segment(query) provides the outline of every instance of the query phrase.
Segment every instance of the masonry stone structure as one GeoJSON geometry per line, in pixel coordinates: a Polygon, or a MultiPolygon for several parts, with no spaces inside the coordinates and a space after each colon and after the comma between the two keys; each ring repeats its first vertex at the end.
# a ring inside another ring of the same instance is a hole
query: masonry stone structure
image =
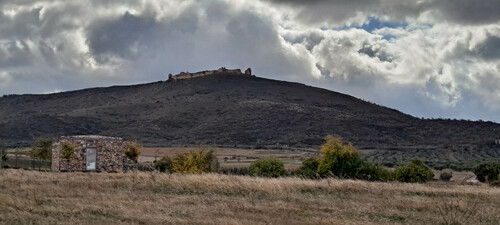
{"type": "Polygon", "coordinates": [[[249,68],[243,73],[242,74],[241,69],[227,69],[224,67],[222,67],[216,70],[211,70],[196,72],[197,73],[182,72],[179,74],[175,75],[169,74],[168,77],[169,82],[171,80],[175,81],[180,80],[193,78],[207,76],[207,75],[222,74],[240,75],[247,76],[251,76],[251,69],[249,68]]]}
{"type": "Polygon", "coordinates": [[[60,172],[83,171],[110,172],[124,172],[130,170],[135,166],[135,162],[129,159],[125,155],[125,151],[128,146],[135,143],[124,141],[120,138],[90,135],[84,135],[82,136],[62,136],[58,142],[54,143],[52,151],[52,163],[51,170],[55,172],[62,171],[60,172]]]}

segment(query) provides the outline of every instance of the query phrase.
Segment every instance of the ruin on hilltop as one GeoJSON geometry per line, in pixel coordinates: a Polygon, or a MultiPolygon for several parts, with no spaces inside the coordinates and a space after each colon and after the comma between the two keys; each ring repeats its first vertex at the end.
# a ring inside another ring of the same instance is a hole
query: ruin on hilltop
{"type": "Polygon", "coordinates": [[[174,81],[178,80],[195,78],[196,77],[200,77],[217,74],[229,74],[238,75],[249,76],[253,76],[252,73],[251,68],[248,68],[244,73],[239,69],[227,69],[224,67],[222,67],[216,70],[209,70],[197,72],[196,73],[182,72],[176,75],[169,74],[168,79],[169,81],[174,80],[174,81]]]}

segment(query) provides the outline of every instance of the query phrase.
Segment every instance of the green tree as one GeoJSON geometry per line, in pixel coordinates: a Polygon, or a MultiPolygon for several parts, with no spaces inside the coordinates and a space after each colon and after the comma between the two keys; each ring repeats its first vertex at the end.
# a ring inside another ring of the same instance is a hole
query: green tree
{"type": "Polygon", "coordinates": [[[318,173],[322,176],[333,175],[341,177],[350,178],[354,178],[356,174],[356,170],[360,167],[362,162],[357,151],[351,143],[347,144],[343,144],[341,137],[335,137],[328,135],[325,139],[326,143],[321,146],[320,152],[321,156],[318,160],[319,162],[318,169],[318,173]]]}
{"type": "Polygon", "coordinates": [[[173,171],[173,167],[172,160],[170,157],[166,156],[167,157],[162,157],[161,159],[154,162],[154,168],[159,171],[162,172],[168,172],[172,173],[173,171]]]}
{"type": "Polygon", "coordinates": [[[124,152],[127,158],[135,162],[139,161],[138,160],[138,158],[141,153],[140,149],[143,147],[138,143],[132,143],[127,145],[126,144],[125,150],[124,152]]]}
{"type": "Polygon", "coordinates": [[[63,158],[69,161],[74,155],[75,151],[75,146],[73,144],[69,143],[62,143],[61,150],[62,148],[62,158],[63,158]]]}
{"type": "Polygon", "coordinates": [[[450,181],[453,176],[452,172],[443,172],[440,174],[440,178],[439,179],[443,181],[450,181]]]}
{"type": "Polygon", "coordinates": [[[49,139],[36,139],[29,154],[29,156],[37,160],[32,165],[34,170],[35,165],[36,166],[37,166],[39,170],[41,169],[43,162],[43,160],[51,160],[52,156],[52,150],[53,140],[49,139]]]}
{"type": "Polygon", "coordinates": [[[410,163],[397,168],[396,167],[395,174],[396,178],[398,181],[405,182],[414,182],[423,183],[429,181],[433,179],[434,175],[431,169],[424,164],[422,160],[418,159],[413,159],[410,163]]]}
{"type": "Polygon", "coordinates": [[[319,163],[318,159],[314,158],[309,158],[303,161],[302,160],[302,165],[298,170],[296,173],[297,176],[305,178],[319,178],[318,169],[319,163]]]}
{"type": "Polygon", "coordinates": [[[358,179],[366,180],[371,181],[390,181],[394,180],[394,174],[386,168],[382,166],[367,162],[363,161],[361,164],[361,166],[357,168],[355,177],[358,179]]]}
{"type": "Polygon", "coordinates": [[[263,158],[257,160],[250,165],[249,170],[249,175],[253,176],[274,177],[278,177],[286,175],[286,171],[285,171],[283,162],[277,159],[271,158],[263,158]]]}
{"type": "Polygon", "coordinates": [[[50,160],[52,156],[52,150],[53,140],[49,139],[36,139],[29,154],[32,158],[43,160],[50,160]]]}
{"type": "Polygon", "coordinates": [[[481,164],[476,167],[475,167],[473,171],[479,181],[484,182],[488,182],[500,181],[500,163],[490,162],[489,163],[485,163],[481,164]]]}
{"type": "Polygon", "coordinates": [[[194,151],[189,151],[182,154],[177,155],[172,161],[172,169],[174,172],[189,173],[198,173],[213,172],[217,172],[219,168],[219,164],[217,160],[216,156],[213,150],[206,151],[204,150],[198,150],[194,151]]]}

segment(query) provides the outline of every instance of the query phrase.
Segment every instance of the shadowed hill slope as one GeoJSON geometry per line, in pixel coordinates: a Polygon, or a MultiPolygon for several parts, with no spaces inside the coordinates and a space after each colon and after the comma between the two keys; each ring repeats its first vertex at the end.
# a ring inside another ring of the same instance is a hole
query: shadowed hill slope
{"type": "Polygon", "coordinates": [[[240,76],[220,73],[215,75],[175,81],[164,81],[138,85],[97,88],[43,95],[13,95],[0,98],[0,142],[9,146],[29,145],[34,138],[42,136],[58,137],[62,135],[89,134],[120,136],[130,140],[137,140],[147,146],[177,146],[192,145],[203,142],[219,146],[242,147],[296,147],[307,148],[319,146],[327,134],[336,134],[353,143],[359,148],[374,149],[437,148],[455,148],[484,146],[492,148],[496,136],[500,136],[500,124],[488,122],[476,122],[452,120],[422,120],[389,108],[378,106],[344,94],[301,84],[267,79],[250,76],[240,76]]]}

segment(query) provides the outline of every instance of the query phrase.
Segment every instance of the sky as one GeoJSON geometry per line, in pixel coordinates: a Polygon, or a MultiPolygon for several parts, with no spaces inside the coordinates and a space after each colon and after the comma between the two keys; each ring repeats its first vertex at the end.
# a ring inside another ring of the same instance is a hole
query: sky
{"type": "Polygon", "coordinates": [[[84,0],[74,1],[0,0],[0,94],[49,93],[100,86],[133,84],[166,80],[169,73],[194,72],[222,67],[244,69],[251,67],[254,74],[261,77],[302,83],[344,93],[419,117],[500,121],[500,0],[418,0],[414,1],[388,0],[288,0],[202,0],[84,0]]]}

